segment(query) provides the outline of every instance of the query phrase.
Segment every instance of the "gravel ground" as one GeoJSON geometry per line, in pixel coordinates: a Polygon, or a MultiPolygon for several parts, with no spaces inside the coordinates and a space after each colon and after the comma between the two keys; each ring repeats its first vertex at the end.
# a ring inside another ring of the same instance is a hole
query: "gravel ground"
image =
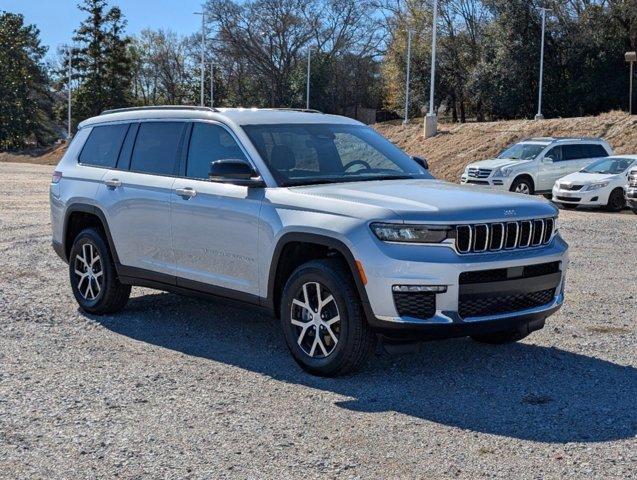
{"type": "Polygon", "coordinates": [[[304,478],[634,478],[637,470],[637,282],[636,277],[637,215],[561,211],[561,231],[572,246],[566,305],[543,329],[518,344],[496,347],[482,345],[463,339],[424,344],[420,352],[402,356],[377,355],[364,371],[350,378],[321,379],[308,376],[294,364],[272,319],[252,311],[136,288],[127,310],[115,316],[93,317],[79,312],[68,285],[66,267],[51,250],[47,191],[51,166],[0,163],[0,464],[1,478],[304,478]]]}

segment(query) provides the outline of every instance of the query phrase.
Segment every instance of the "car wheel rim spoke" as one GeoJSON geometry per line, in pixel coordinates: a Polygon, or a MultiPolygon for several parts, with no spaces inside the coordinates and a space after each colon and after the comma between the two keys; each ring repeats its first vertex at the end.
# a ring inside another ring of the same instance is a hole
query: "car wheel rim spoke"
{"type": "Polygon", "coordinates": [[[338,343],[340,335],[340,316],[335,299],[327,287],[317,282],[306,282],[300,289],[292,300],[291,311],[291,323],[296,333],[297,344],[305,354],[313,358],[324,358],[332,354],[338,343]]]}
{"type": "Polygon", "coordinates": [[[99,296],[102,289],[104,274],[100,255],[96,248],[90,242],[82,245],[81,250],[81,254],[77,254],[75,259],[74,272],[77,278],[76,286],[79,293],[85,300],[94,300],[99,296]]]}

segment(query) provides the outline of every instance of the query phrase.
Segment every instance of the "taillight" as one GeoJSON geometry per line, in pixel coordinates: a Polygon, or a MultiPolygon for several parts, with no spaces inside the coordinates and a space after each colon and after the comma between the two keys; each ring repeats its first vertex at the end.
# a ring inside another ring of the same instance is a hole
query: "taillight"
{"type": "Polygon", "coordinates": [[[51,183],[55,184],[59,183],[63,175],[62,176],[62,172],[58,171],[54,171],[52,175],[51,183]]]}

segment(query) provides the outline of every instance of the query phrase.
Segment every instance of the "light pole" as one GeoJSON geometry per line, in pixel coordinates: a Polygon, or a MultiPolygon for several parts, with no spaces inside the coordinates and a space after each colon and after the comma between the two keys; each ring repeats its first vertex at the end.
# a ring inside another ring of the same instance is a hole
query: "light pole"
{"type": "Polygon", "coordinates": [[[407,32],[407,55],[406,74],[405,97],[405,106],[404,119],[403,124],[408,124],[409,120],[409,97],[410,75],[411,51],[411,42],[412,30],[408,29],[407,32]]]}
{"type": "Polygon", "coordinates": [[[200,90],[200,105],[204,107],[204,87],[205,65],[205,11],[200,12],[194,12],[195,15],[202,15],[201,42],[201,67],[200,90]]]}
{"type": "Polygon", "coordinates": [[[436,48],[437,26],[437,0],[433,0],[432,39],[432,44],[430,88],[429,113],[425,116],[425,138],[429,138],[435,136],[437,133],[437,117],[434,111],[435,74],[436,58],[436,48]]]}
{"type": "Polygon", "coordinates": [[[68,49],[68,86],[67,109],[67,129],[68,127],[67,136],[68,140],[70,141],[72,133],[72,105],[71,107],[72,93],[71,85],[72,77],[72,49],[70,46],[68,49]]]}
{"type": "Polygon", "coordinates": [[[630,63],[630,71],[629,92],[629,115],[633,115],[633,88],[634,68],[634,64],[637,60],[637,52],[633,51],[634,52],[626,52],[625,57],[626,62],[630,63]]]}
{"type": "Polygon", "coordinates": [[[308,47],[307,62],[307,69],[306,92],[306,109],[310,110],[310,85],[311,63],[311,47],[308,47]]]}
{"type": "Polygon", "coordinates": [[[535,117],[535,120],[540,120],[544,119],[542,112],[542,105],[543,83],[543,73],[544,53],[545,35],[546,13],[549,10],[545,8],[541,8],[542,18],[541,48],[540,57],[540,73],[539,77],[538,100],[538,112],[535,117]]]}
{"type": "Polygon", "coordinates": [[[211,108],[214,108],[214,80],[215,64],[211,62],[211,74],[210,95],[210,104],[211,108]]]}

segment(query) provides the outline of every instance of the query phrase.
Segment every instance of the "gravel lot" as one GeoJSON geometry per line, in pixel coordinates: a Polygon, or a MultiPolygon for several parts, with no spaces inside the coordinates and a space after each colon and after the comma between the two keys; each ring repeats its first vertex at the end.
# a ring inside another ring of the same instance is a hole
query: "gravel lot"
{"type": "Polygon", "coordinates": [[[637,467],[637,215],[561,211],[561,230],[572,248],[565,307],[540,331],[518,344],[493,347],[462,339],[425,344],[419,353],[400,356],[378,355],[364,371],[350,378],[322,379],[307,376],[291,361],[274,320],[255,312],[135,287],[128,309],[116,316],[94,317],[79,312],[68,285],[66,265],[51,250],[47,188],[52,166],[0,163],[0,463],[1,478],[305,478],[485,478],[635,478],[637,467]]]}

